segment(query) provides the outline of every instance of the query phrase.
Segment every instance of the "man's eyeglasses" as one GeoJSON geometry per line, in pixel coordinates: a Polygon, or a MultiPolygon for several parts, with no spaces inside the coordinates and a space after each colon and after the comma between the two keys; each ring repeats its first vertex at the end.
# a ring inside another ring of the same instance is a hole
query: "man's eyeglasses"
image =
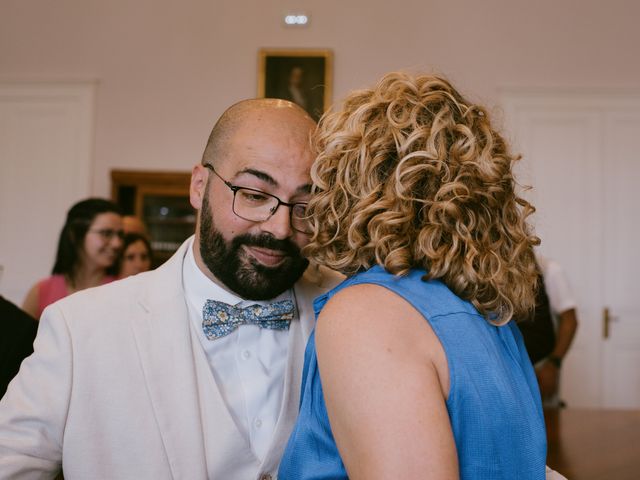
{"type": "Polygon", "coordinates": [[[268,220],[276,212],[280,205],[283,205],[290,208],[290,219],[291,227],[295,230],[302,233],[311,233],[310,226],[306,214],[307,202],[302,202],[288,203],[271,194],[255,189],[233,185],[219,175],[211,164],[204,164],[204,166],[210,170],[232,191],[234,195],[232,208],[235,215],[246,220],[256,222],[263,222],[268,220]]]}
{"type": "Polygon", "coordinates": [[[101,236],[103,240],[107,241],[111,241],[116,235],[121,241],[125,235],[123,230],[103,229],[90,229],[89,232],[97,234],[101,236]]]}

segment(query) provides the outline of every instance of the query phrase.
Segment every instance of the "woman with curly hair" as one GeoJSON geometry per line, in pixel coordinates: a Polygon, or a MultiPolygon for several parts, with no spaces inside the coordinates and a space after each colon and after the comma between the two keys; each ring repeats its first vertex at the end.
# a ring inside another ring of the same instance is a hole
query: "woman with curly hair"
{"type": "Polygon", "coordinates": [[[348,279],[315,302],[318,325],[309,342],[305,358],[300,414],[281,464],[279,479],[525,479],[545,479],[546,435],[537,383],[520,333],[512,318],[523,317],[533,307],[537,271],[532,247],[539,242],[525,220],[535,209],[516,194],[512,170],[515,160],[503,138],[493,129],[485,109],[466,100],[445,79],[391,72],[375,88],[349,94],[341,109],[323,117],[314,141],[319,154],[312,170],[315,193],[308,206],[313,236],[305,252],[314,261],[345,273],[348,279]]]}

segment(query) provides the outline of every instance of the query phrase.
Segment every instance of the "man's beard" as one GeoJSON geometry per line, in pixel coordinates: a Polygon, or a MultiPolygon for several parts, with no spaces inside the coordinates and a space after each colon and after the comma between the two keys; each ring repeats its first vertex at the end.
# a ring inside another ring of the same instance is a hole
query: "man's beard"
{"type": "Polygon", "coordinates": [[[231,241],[227,242],[213,224],[209,202],[207,194],[203,199],[199,235],[199,246],[202,259],[204,263],[213,275],[231,290],[243,298],[254,300],[268,300],[276,297],[293,286],[307,268],[308,262],[301,254],[300,250],[291,240],[279,240],[268,234],[257,235],[245,234],[234,237],[231,241]],[[281,264],[276,267],[268,267],[261,264],[244,250],[243,246],[252,246],[279,251],[283,253],[285,257],[281,264]]]}

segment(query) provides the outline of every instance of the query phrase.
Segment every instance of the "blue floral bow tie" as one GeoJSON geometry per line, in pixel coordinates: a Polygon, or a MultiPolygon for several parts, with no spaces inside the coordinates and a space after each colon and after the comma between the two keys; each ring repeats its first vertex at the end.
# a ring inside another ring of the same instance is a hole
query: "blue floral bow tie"
{"type": "Polygon", "coordinates": [[[294,314],[294,306],[292,300],[284,300],[265,305],[254,304],[244,308],[237,307],[221,302],[213,300],[207,300],[203,309],[203,322],[202,327],[207,339],[212,340],[226,336],[243,324],[257,325],[262,328],[277,330],[287,330],[294,314]]]}

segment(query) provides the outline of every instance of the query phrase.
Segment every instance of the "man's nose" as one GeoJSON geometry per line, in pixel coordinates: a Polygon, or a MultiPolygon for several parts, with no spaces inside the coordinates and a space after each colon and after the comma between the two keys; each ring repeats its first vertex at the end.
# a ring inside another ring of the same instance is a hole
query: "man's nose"
{"type": "Polygon", "coordinates": [[[291,237],[293,233],[290,218],[290,208],[285,205],[281,204],[271,216],[271,217],[262,223],[261,227],[263,231],[271,233],[276,239],[283,239],[291,237]]]}

